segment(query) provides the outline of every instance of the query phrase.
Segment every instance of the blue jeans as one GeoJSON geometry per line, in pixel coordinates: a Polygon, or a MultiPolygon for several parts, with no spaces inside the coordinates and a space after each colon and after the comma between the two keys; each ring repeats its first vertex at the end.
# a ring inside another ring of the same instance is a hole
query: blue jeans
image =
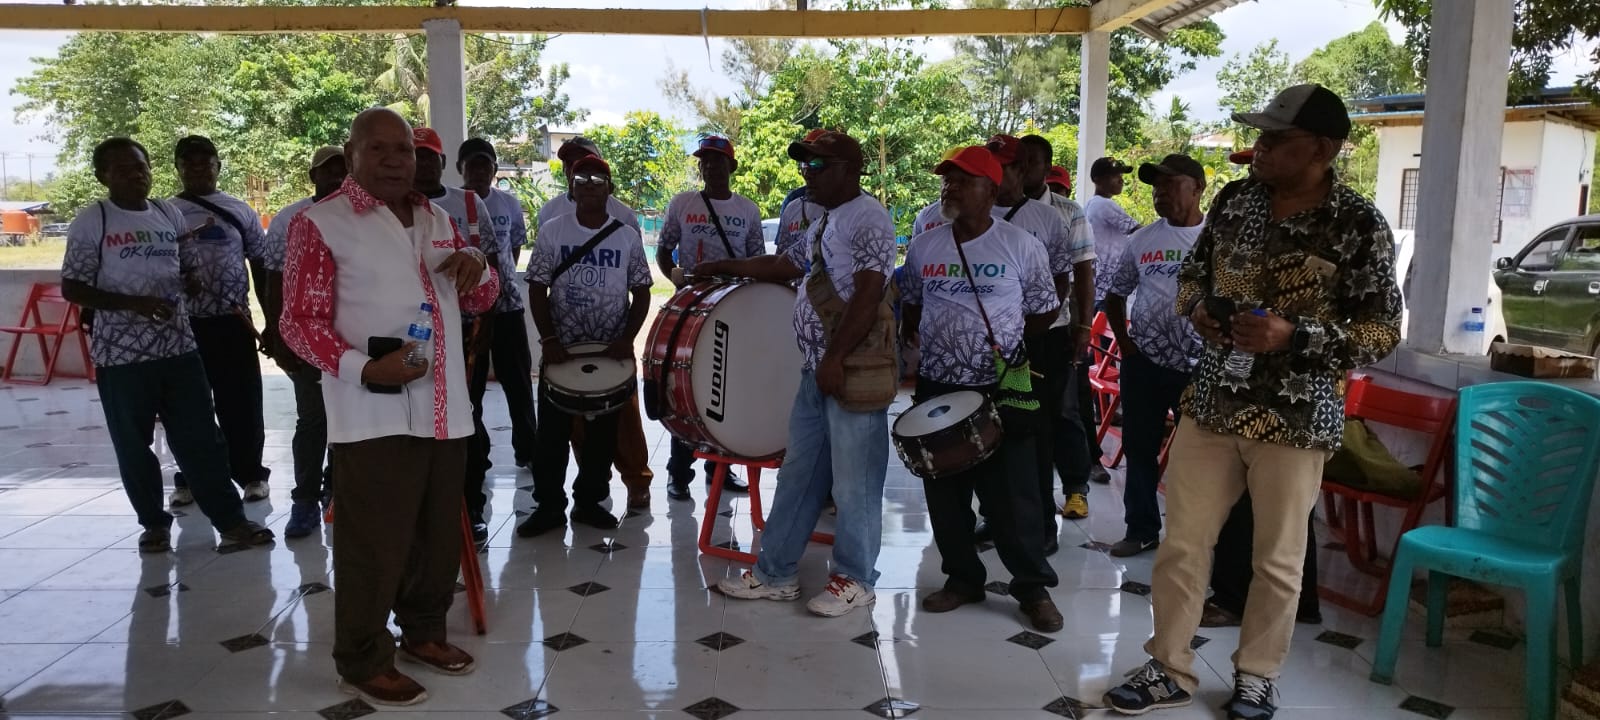
{"type": "Polygon", "coordinates": [[[174,518],[165,510],[163,480],[159,463],[151,448],[157,416],[161,418],[167,440],[181,471],[186,474],[197,505],[218,531],[228,531],[245,521],[241,498],[231,479],[228,448],[216,422],[211,392],[200,355],[195,351],[170,358],[97,368],[97,387],[124,488],[142,526],[148,529],[169,528],[174,518]]]}
{"type": "Polygon", "coordinates": [[[788,447],[777,478],[777,489],[761,539],[761,549],[754,573],[763,584],[782,586],[797,583],[798,564],[830,493],[838,510],[833,551],[833,572],[872,586],[880,574],[874,569],[881,545],[883,492],[889,454],[887,411],[860,413],[843,410],[833,398],[825,398],[817,388],[814,372],[804,370],[790,417],[788,447]]]}

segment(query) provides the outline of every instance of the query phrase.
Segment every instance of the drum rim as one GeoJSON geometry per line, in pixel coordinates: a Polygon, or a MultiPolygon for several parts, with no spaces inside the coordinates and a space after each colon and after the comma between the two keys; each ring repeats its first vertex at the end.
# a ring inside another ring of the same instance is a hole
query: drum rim
{"type": "Polygon", "coordinates": [[[982,412],[982,408],[990,402],[988,396],[976,390],[964,389],[935,395],[913,405],[899,415],[891,427],[891,435],[896,437],[913,438],[921,438],[947,429],[953,425],[926,433],[913,435],[899,433],[901,422],[911,420],[918,420],[922,418],[910,414],[914,409],[926,404],[931,403],[939,398],[952,395],[971,394],[979,397],[979,401],[974,410],[974,415],[982,412]]]}

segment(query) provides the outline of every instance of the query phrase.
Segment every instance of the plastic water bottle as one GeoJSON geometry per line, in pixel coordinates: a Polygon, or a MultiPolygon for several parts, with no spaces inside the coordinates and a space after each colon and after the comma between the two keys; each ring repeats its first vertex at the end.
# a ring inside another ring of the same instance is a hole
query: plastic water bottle
{"type": "Polygon", "coordinates": [[[431,347],[431,340],[434,328],[432,315],[433,307],[430,303],[424,302],[420,306],[416,317],[409,327],[407,333],[408,340],[418,344],[409,352],[404,361],[407,366],[416,367],[424,367],[432,356],[431,347]]]}
{"type": "MultiPolygon", "coordinates": [[[[1235,380],[1246,380],[1252,372],[1255,357],[1253,353],[1246,352],[1234,347],[1229,352],[1224,361],[1224,373],[1235,380]]],[[[1256,303],[1239,302],[1239,309],[1246,310],[1255,316],[1265,316],[1265,310],[1250,307],[1256,303]]]]}
{"type": "Polygon", "coordinates": [[[1461,329],[1475,341],[1473,347],[1482,348],[1485,330],[1485,313],[1483,307],[1471,307],[1461,329]]]}

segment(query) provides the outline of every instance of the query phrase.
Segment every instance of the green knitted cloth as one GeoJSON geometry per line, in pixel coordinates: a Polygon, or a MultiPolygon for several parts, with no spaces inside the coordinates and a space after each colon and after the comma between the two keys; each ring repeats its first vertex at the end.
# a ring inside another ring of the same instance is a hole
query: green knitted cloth
{"type": "Polygon", "coordinates": [[[1010,366],[997,350],[994,354],[999,381],[996,396],[997,405],[1025,411],[1035,411],[1040,408],[1040,404],[1033,394],[1031,371],[1028,363],[1025,359],[1018,366],[1010,366]]]}

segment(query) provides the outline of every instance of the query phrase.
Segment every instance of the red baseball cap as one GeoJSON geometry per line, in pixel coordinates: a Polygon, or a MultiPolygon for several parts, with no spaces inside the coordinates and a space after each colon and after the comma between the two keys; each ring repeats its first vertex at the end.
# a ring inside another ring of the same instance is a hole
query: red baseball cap
{"type": "Polygon", "coordinates": [[[991,137],[986,144],[988,150],[1001,165],[1009,165],[1016,161],[1020,148],[1020,140],[1015,136],[1003,134],[998,134],[991,137]]]}
{"type": "Polygon", "coordinates": [[[1229,154],[1229,161],[1234,164],[1243,165],[1249,165],[1253,163],[1254,152],[1253,148],[1240,151],[1229,154]]]}
{"type": "Polygon", "coordinates": [[[734,148],[730,140],[721,136],[711,135],[699,140],[697,149],[691,155],[695,157],[701,157],[708,153],[722,154],[731,159],[736,159],[734,148]]]}
{"type": "Polygon", "coordinates": [[[569,174],[575,174],[586,170],[603,172],[610,176],[610,168],[608,163],[603,159],[597,155],[589,154],[578,158],[571,163],[568,167],[569,174]]]}
{"type": "Polygon", "coordinates": [[[808,132],[803,138],[801,142],[806,143],[811,143],[830,130],[823,128],[815,128],[808,132]]]}
{"type": "Polygon", "coordinates": [[[1061,166],[1051,166],[1046,178],[1046,183],[1050,185],[1058,185],[1070,191],[1072,186],[1071,177],[1067,170],[1061,166]]]}
{"type": "Polygon", "coordinates": [[[1001,184],[1003,172],[1000,164],[992,152],[983,146],[971,146],[960,149],[949,158],[939,163],[933,170],[934,174],[943,175],[954,169],[959,169],[973,176],[988,178],[997,186],[1001,184]]]}
{"type": "Polygon", "coordinates": [[[416,148],[426,148],[440,155],[444,154],[442,142],[439,136],[433,129],[425,127],[416,127],[413,132],[413,140],[416,148]]]}
{"type": "Polygon", "coordinates": [[[804,161],[816,157],[830,158],[849,162],[859,166],[864,163],[864,157],[859,142],[854,138],[842,132],[836,131],[823,131],[813,139],[789,144],[787,152],[790,158],[799,161],[804,161]]]}

